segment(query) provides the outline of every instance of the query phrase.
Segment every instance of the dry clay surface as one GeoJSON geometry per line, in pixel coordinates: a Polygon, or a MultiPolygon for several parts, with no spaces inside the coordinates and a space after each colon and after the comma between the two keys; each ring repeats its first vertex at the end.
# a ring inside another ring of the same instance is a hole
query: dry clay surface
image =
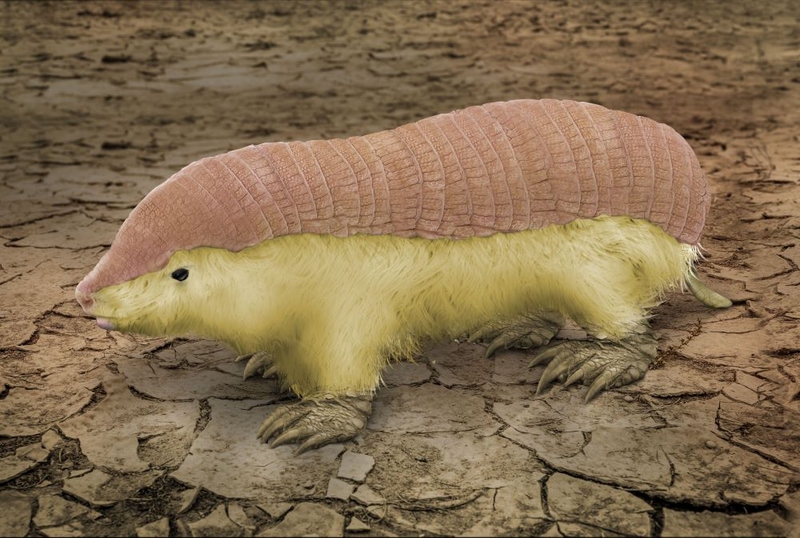
{"type": "Polygon", "coordinates": [[[0,536],[135,535],[463,535],[789,535],[800,508],[800,139],[800,9],[795,1],[666,3],[572,2],[426,2],[140,2],[4,2],[0,8],[0,476],[0,536]],[[146,339],[102,330],[75,303],[72,289],[99,259],[131,208],[155,185],[192,160],[256,142],[358,135],[474,104],[507,99],[544,97],[584,100],[645,115],[672,125],[691,142],[717,194],[703,242],[707,252],[699,270],[705,281],[734,300],[733,308],[711,312],[687,294],[672,293],[652,319],[662,338],[659,359],[644,381],[582,404],[585,387],[556,388],[537,398],[534,389],[542,368],[528,370],[529,352],[506,352],[485,360],[482,346],[447,341],[430,347],[416,361],[387,370],[367,431],[354,441],[293,457],[291,446],[273,450],[256,442],[256,429],[276,403],[290,400],[271,379],[243,380],[234,353],[211,341],[146,339]]]}

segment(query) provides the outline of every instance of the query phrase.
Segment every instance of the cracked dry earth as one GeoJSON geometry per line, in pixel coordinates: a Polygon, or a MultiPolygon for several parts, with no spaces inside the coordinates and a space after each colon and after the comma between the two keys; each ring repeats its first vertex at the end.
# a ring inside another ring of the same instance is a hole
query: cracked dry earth
{"type": "Polygon", "coordinates": [[[131,3],[5,2],[0,7],[0,246],[0,536],[160,535],[509,535],[798,536],[800,501],[800,138],[800,23],[796,1],[656,3],[580,2],[427,2],[212,3],[169,1],[131,3]],[[358,440],[293,457],[290,446],[272,450],[258,443],[254,432],[276,403],[287,399],[270,379],[243,380],[232,351],[208,341],[151,339],[106,332],[82,314],[72,295],[75,284],[95,264],[131,208],[153,187],[191,160],[253,143],[362,134],[473,104],[521,97],[587,100],[651,117],[674,126],[695,148],[717,194],[703,242],[707,252],[699,271],[710,285],[735,300],[732,309],[710,312],[686,294],[671,293],[652,320],[662,339],[658,362],[643,381],[582,404],[585,387],[555,388],[540,398],[533,394],[542,369],[527,370],[528,353],[507,351],[487,361],[480,346],[445,342],[427,349],[418,361],[389,368],[367,430],[358,440]]]}

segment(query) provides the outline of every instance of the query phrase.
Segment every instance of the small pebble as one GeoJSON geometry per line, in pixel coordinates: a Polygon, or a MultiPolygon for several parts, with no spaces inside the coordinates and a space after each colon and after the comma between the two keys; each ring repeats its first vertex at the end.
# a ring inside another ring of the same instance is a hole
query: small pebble
{"type": "Polygon", "coordinates": [[[384,504],[381,505],[371,505],[366,508],[367,512],[374,517],[380,520],[384,519],[387,516],[388,506],[384,504]]]}
{"type": "Polygon", "coordinates": [[[625,395],[623,399],[627,402],[630,403],[634,401],[634,397],[630,395],[625,395]]]}
{"type": "Polygon", "coordinates": [[[705,446],[710,449],[714,449],[717,448],[718,444],[714,441],[712,440],[708,440],[705,442],[705,446]]]}
{"type": "Polygon", "coordinates": [[[41,443],[46,449],[51,450],[61,443],[61,438],[54,430],[49,430],[43,434],[41,443]]]}
{"type": "Polygon", "coordinates": [[[346,528],[346,531],[351,532],[366,532],[370,530],[370,526],[365,523],[356,517],[354,516],[346,528]]]}
{"type": "Polygon", "coordinates": [[[351,499],[365,506],[367,506],[385,503],[385,499],[378,493],[373,490],[367,485],[363,483],[350,497],[351,499]]]}
{"type": "Polygon", "coordinates": [[[341,464],[338,473],[338,477],[348,479],[360,483],[364,482],[368,473],[373,469],[375,462],[371,456],[348,451],[343,454],[341,464]]]}
{"type": "Polygon", "coordinates": [[[337,478],[331,478],[328,485],[326,496],[326,498],[335,498],[347,501],[355,490],[354,486],[337,478]]]}

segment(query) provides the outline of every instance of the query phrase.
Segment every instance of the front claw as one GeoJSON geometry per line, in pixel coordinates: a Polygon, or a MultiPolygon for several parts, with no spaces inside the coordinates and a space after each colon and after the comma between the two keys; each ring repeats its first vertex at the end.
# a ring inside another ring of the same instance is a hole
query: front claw
{"type": "Polygon", "coordinates": [[[236,358],[234,362],[239,362],[242,360],[248,359],[248,360],[243,373],[243,380],[246,380],[250,377],[258,373],[261,373],[263,378],[267,378],[273,375],[277,374],[277,368],[273,363],[273,358],[267,353],[262,351],[251,354],[241,355],[236,358]]]}
{"type": "Polygon", "coordinates": [[[278,407],[264,422],[258,432],[258,438],[263,442],[271,440],[270,447],[274,448],[289,443],[301,443],[294,453],[298,455],[314,448],[318,448],[327,444],[351,440],[363,430],[372,412],[372,398],[371,394],[357,395],[348,394],[344,396],[325,395],[319,398],[311,398],[278,407]]]}
{"type": "Polygon", "coordinates": [[[567,386],[579,381],[590,386],[585,399],[586,403],[604,390],[629,384],[643,377],[650,365],[657,355],[657,343],[653,334],[648,331],[641,334],[633,334],[618,341],[594,340],[560,342],[538,353],[530,363],[529,368],[541,364],[548,364],[537,386],[537,395],[541,394],[556,378],[567,386]]]}

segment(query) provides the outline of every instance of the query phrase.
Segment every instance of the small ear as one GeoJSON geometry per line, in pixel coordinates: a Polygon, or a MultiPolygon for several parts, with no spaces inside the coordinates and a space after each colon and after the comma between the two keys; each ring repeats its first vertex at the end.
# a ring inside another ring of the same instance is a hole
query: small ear
{"type": "Polygon", "coordinates": [[[180,268],[175,270],[171,274],[172,278],[178,281],[183,281],[187,279],[189,275],[189,270],[185,268],[180,268]]]}

